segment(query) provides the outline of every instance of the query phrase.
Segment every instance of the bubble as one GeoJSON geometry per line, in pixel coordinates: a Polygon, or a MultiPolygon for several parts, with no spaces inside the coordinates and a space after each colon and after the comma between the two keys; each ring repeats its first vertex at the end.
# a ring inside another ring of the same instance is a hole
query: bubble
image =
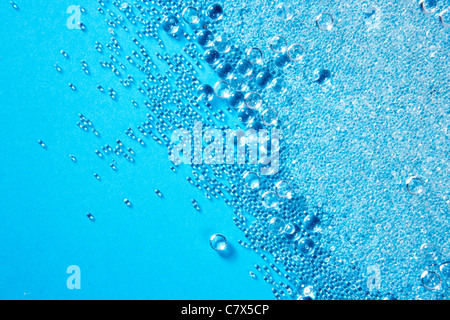
{"type": "Polygon", "coordinates": [[[42,148],[46,149],[47,146],[46,145],[42,140],[38,140],[39,146],[40,144],[42,148]]]}
{"type": "Polygon", "coordinates": [[[427,271],[423,271],[420,277],[423,285],[426,289],[434,291],[440,289],[441,285],[441,278],[437,272],[431,271],[425,270],[427,271]]]}
{"type": "Polygon", "coordinates": [[[288,55],[284,53],[280,53],[282,54],[277,54],[274,59],[274,63],[276,67],[281,69],[288,66],[289,65],[291,61],[288,55]]]}
{"type": "Polygon", "coordinates": [[[197,24],[200,20],[198,9],[194,7],[190,6],[189,6],[185,8],[182,13],[182,17],[185,22],[189,24],[197,24]]]}
{"type": "Polygon", "coordinates": [[[268,71],[262,71],[255,77],[255,81],[258,86],[263,89],[264,88],[268,85],[270,84],[271,86],[273,79],[273,78],[272,74],[268,71]]]}
{"type": "Polygon", "coordinates": [[[287,40],[283,37],[279,35],[276,35],[270,39],[269,44],[270,49],[276,53],[282,53],[286,51],[287,49],[287,40]]]}
{"type": "Polygon", "coordinates": [[[201,46],[208,47],[212,46],[214,43],[214,34],[209,30],[201,30],[201,31],[197,33],[196,39],[197,41],[201,46]]]}
{"type": "Polygon", "coordinates": [[[231,48],[231,44],[227,36],[225,35],[221,35],[215,39],[214,44],[215,48],[221,53],[225,53],[229,52],[231,48]]]}
{"type": "Polygon", "coordinates": [[[285,231],[286,225],[286,224],[284,220],[278,217],[272,217],[269,222],[269,228],[270,232],[276,235],[280,235],[281,234],[285,231]]]}
{"type": "Polygon", "coordinates": [[[207,16],[211,19],[214,20],[218,20],[222,19],[223,15],[223,9],[221,5],[217,3],[215,3],[208,7],[208,8],[206,11],[207,16]]]}
{"type": "Polygon", "coordinates": [[[221,98],[222,99],[226,99],[230,97],[231,93],[230,85],[225,81],[218,81],[214,86],[214,91],[217,97],[221,98]]]}
{"type": "Polygon", "coordinates": [[[254,189],[258,188],[260,185],[260,180],[259,176],[256,172],[248,171],[243,174],[244,185],[248,188],[253,189],[254,189]]]}
{"type": "Polygon", "coordinates": [[[419,4],[421,11],[425,14],[431,14],[437,11],[437,0],[419,0],[419,4]]]}
{"type": "Polygon", "coordinates": [[[240,91],[236,91],[232,93],[231,94],[228,101],[229,101],[229,103],[232,107],[237,108],[241,107],[244,103],[244,97],[245,99],[244,93],[243,93],[240,91]]]}
{"type": "Polygon", "coordinates": [[[157,189],[155,189],[155,194],[159,196],[159,197],[163,197],[163,195],[161,191],[157,189]]]}
{"type": "Polygon", "coordinates": [[[321,30],[326,31],[330,31],[332,28],[334,24],[334,19],[332,15],[328,13],[321,13],[315,18],[316,26],[321,30]]]}
{"type": "Polygon", "coordinates": [[[94,221],[95,221],[95,217],[90,213],[88,211],[87,216],[89,219],[89,220],[94,221]]]}
{"type": "Polygon", "coordinates": [[[219,77],[223,79],[232,77],[233,72],[233,68],[231,64],[227,63],[220,63],[216,69],[216,72],[219,77]]]}
{"type": "Polygon", "coordinates": [[[253,68],[252,64],[249,60],[243,59],[238,62],[236,68],[238,72],[242,75],[247,76],[251,75],[253,68]]]}
{"type": "Polygon", "coordinates": [[[287,50],[287,54],[290,60],[293,61],[299,61],[304,57],[305,51],[303,47],[299,44],[292,44],[287,50]]]}
{"type": "Polygon", "coordinates": [[[439,270],[444,283],[446,284],[446,286],[450,288],[450,261],[448,261],[443,263],[439,266],[439,270]]]}
{"type": "Polygon", "coordinates": [[[257,109],[261,107],[262,103],[262,99],[260,95],[258,93],[254,92],[250,92],[245,95],[244,102],[247,107],[251,109],[257,109]]]}
{"type": "Polygon", "coordinates": [[[289,20],[294,16],[295,11],[292,5],[288,4],[290,3],[280,2],[282,3],[277,4],[275,8],[275,19],[278,20],[288,21],[289,20]]]}
{"type": "Polygon", "coordinates": [[[276,193],[272,191],[266,191],[262,196],[262,202],[265,207],[269,209],[272,209],[277,207],[278,205],[278,197],[276,193]]]}
{"type": "Polygon", "coordinates": [[[207,63],[212,65],[218,62],[220,57],[220,53],[216,50],[214,49],[209,49],[203,54],[203,58],[207,63]]]}
{"type": "Polygon", "coordinates": [[[164,18],[162,22],[162,27],[164,31],[168,33],[173,34],[177,33],[179,29],[179,22],[177,18],[173,15],[169,15],[165,17],[164,18]]]}
{"type": "Polygon", "coordinates": [[[73,155],[69,155],[70,159],[74,162],[77,162],[77,160],[75,156],[73,155]]]}
{"type": "Polygon", "coordinates": [[[294,224],[290,222],[286,224],[284,232],[286,236],[291,237],[295,234],[296,230],[296,228],[294,224]]]}
{"type": "Polygon", "coordinates": [[[309,238],[304,238],[300,240],[298,246],[300,252],[305,255],[309,255],[313,253],[315,248],[315,244],[314,241],[309,238]]]}
{"type": "Polygon", "coordinates": [[[248,87],[246,79],[243,78],[239,76],[233,76],[231,79],[230,83],[233,88],[238,91],[243,91],[247,90],[248,87]]]}
{"type": "Polygon", "coordinates": [[[202,101],[207,102],[212,100],[214,95],[214,90],[210,85],[206,84],[201,84],[197,89],[197,94],[202,101]]]}
{"type": "Polygon", "coordinates": [[[439,20],[442,26],[448,28],[450,28],[450,7],[447,8],[443,10],[443,11],[439,13],[439,20]]]}
{"type": "Polygon", "coordinates": [[[255,47],[248,49],[247,54],[247,58],[250,63],[255,65],[256,64],[261,64],[262,62],[263,57],[263,53],[259,48],[255,47]]]}
{"type": "Polygon", "coordinates": [[[258,278],[257,277],[256,274],[252,271],[249,272],[251,278],[252,277],[254,279],[258,278]]]}
{"type": "Polygon", "coordinates": [[[423,193],[425,189],[424,187],[424,183],[422,179],[416,176],[411,176],[413,177],[409,177],[406,181],[406,188],[409,193],[413,195],[418,195],[423,193]]]}
{"type": "Polygon", "coordinates": [[[129,207],[132,207],[132,204],[130,200],[128,199],[124,199],[124,203],[129,207]]]}
{"type": "Polygon", "coordinates": [[[278,120],[278,117],[276,111],[272,109],[268,108],[269,109],[265,109],[261,114],[263,124],[267,125],[268,126],[276,125],[278,120]]]}
{"type": "Polygon", "coordinates": [[[316,232],[320,231],[320,225],[321,221],[320,220],[317,216],[312,214],[307,214],[309,215],[306,215],[303,221],[303,225],[305,229],[311,231],[316,232]]]}
{"type": "Polygon", "coordinates": [[[280,180],[275,184],[276,190],[277,195],[282,198],[289,198],[289,200],[292,196],[292,188],[289,182],[284,180],[280,180]]]}
{"type": "Polygon", "coordinates": [[[222,251],[226,249],[227,245],[227,239],[221,234],[215,234],[211,236],[210,241],[210,245],[214,250],[218,251],[222,251]]]}

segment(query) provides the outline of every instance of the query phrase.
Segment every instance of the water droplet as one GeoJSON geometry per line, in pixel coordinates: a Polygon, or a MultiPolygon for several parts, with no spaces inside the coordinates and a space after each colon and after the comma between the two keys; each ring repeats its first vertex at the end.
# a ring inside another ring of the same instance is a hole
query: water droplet
{"type": "Polygon", "coordinates": [[[326,31],[330,31],[332,28],[334,24],[334,19],[332,15],[328,13],[322,13],[318,15],[315,20],[316,22],[316,26],[321,30],[326,31]]]}
{"type": "Polygon", "coordinates": [[[95,221],[95,217],[90,213],[88,211],[87,216],[89,219],[89,220],[94,221],[95,221]]]}
{"type": "Polygon", "coordinates": [[[316,216],[312,214],[307,214],[309,215],[306,215],[303,221],[303,225],[307,231],[308,230],[311,231],[316,232],[320,231],[320,223],[321,223],[320,219],[316,216]]]}
{"type": "Polygon", "coordinates": [[[222,251],[226,249],[227,245],[227,241],[225,237],[221,234],[215,234],[211,236],[210,241],[210,245],[214,250],[218,251],[222,251]]]}
{"type": "Polygon", "coordinates": [[[214,20],[218,20],[222,19],[223,15],[223,9],[221,5],[217,3],[215,3],[208,7],[208,8],[206,11],[207,16],[211,19],[214,20]]]}
{"type": "Polygon", "coordinates": [[[263,124],[264,124],[268,126],[276,125],[277,123],[278,117],[276,112],[272,109],[268,108],[269,109],[265,109],[261,114],[263,124]]]}
{"type": "Polygon", "coordinates": [[[262,100],[261,95],[255,92],[250,92],[245,95],[244,102],[247,107],[251,109],[257,109],[261,107],[262,103],[262,100]]]}
{"type": "Polygon", "coordinates": [[[437,11],[437,0],[419,0],[419,4],[421,11],[425,14],[431,14],[437,11]]]}
{"type": "Polygon", "coordinates": [[[286,225],[286,224],[284,220],[278,217],[272,217],[269,222],[269,228],[270,232],[276,235],[280,235],[281,234],[285,231],[286,225]]]}
{"type": "Polygon", "coordinates": [[[424,183],[422,179],[416,176],[411,176],[413,177],[409,177],[406,181],[406,187],[408,192],[413,195],[418,195],[423,193],[425,189],[424,187],[424,183]]]}
{"type": "Polygon", "coordinates": [[[309,255],[313,253],[315,246],[314,241],[308,238],[304,238],[300,240],[298,246],[300,252],[305,255],[309,255]]]}
{"type": "Polygon", "coordinates": [[[244,185],[248,188],[253,189],[254,189],[258,188],[260,184],[260,180],[259,176],[256,172],[248,171],[243,174],[244,185]]]}
{"type": "Polygon", "coordinates": [[[289,182],[284,180],[281,180],[277,182],[275,186],[277,195],[282,198],[291,198],[292,196],[292,188],[289,182]]]}
{"type": "Polygon", "coordinates": [[[226,99],[230,97],[231,93],[230,85],[225,81],[218,81],[214,86],[214,91],[217,97],[221,98],[222,99],[226,99]]]}
{"type": "Polygon", "coordinates": [[[439,13],[439,20],[442,26],[448,28],[450,28],[450,7],[447,8],[443,10],[443,11],[439,13]]]}
{"type": "Polygon", "coordinates": [[[266,191],[262,196],[262,200],[263,204],[266,208],[271,209],[276,208],[278,205],[278,197],[276,193],[272,191],[266,191]]]}
{"type": "Polygon", "coordinates": [[[263,57],[263,53],[259,48],[255,47],[251,48],[247,51],[247,58],[250,63],[255,65],[256,64],[261,64],[262,62],[263,57]]]}
{"type": "Polygon", "coordinates": [[[253,71],[253,67],[251,62],[249,60],[243,59],[244,60],[240,60],[237,64],[236,69],[241,75],[246,76],[250,76],[253,71]]]}
{"type": "Polygon", "coordinates": [[[287,49],[287,40],[283,37],[279,35],[276,35],[270,39],[269,44],[270,49],[276,53],[282,53],[286,51],[287,49]]]}
{"type": "Polygon", "coordinates": [[[203,58],[207,63],[212,65],[218,62],[220,57],[220,53],[216,50],[214,49],[209,49],[203,54],[203,58]]]}
{"type": "Polygon", "coordinates": [[[38,140],[38,142],[41,146],[42,148],[46,149],[47,146],[46,145],[42,140],[38,140]]]}
{"type": "Polygon", "coordinates": [[[206,84],[201,84],[197,89],[197,94],[202,101],[207,102],[212,100],[214,96],[214,90],[210,85],[206,84]]]}
{"type": "Polygon", "coordinates": [[[209,30],[202,30],[197,33],[196,38],[197,42],[202,46],[207,47],[212,46],[214,43],[214,34],[209,30]]]}
{"type": "Polygon", "coordinates": [[[291,61],[299,61],[304,57],[305,51],[303,47],[299,44],[292,44],[287,50],[287,55],[291,61]]]}
{"type": "Polygon", "coordinates": [[[10,1],[10,3],[14,9],[19,10],[19,8],[17,4],[13,1],[10,1]]]}
{"type": "Polygon", "coordinates": [[[216,71],[217,75],[221,78],[224,79],[232,77],[233,73],[233,68],[231,64],[227,63],[220,63],[216,69],[216,71]]]}
{"type": "Polygon", "coordinates": [[[173,34],[177,33],[179,29],[179,22],[177,18],[173,15],[169,15],[165,17],[164,18],[162,22],[162,27],[164,31],[168,33],[173,34]]]}
{"type": "Polygon", "coordinates": [[[129,207],[132,207],[132,204],[130,200],[128,199],[124,199],[124,203],[129,207]]]}
{"type": "Polygon", "coordinates": [[[189,24],[196,24],[198,23],[200,19],[198,9],[194,7],[190,6],[188,6],[183,10],[182,15],[184,21],[189,24]]]}
{"type": "Polygon", "coordinates": [[[425,272],[424,270],[420,277],[423,285],[426,289],[434,291],[440,289],[441,285],[441,278],[437,272],[431,271],[426,270],[425,272]]]}

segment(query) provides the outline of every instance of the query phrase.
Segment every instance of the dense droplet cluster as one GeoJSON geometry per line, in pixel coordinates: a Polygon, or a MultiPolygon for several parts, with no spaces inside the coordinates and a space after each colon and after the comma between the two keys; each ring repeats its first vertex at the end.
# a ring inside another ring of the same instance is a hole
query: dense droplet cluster
{"type": "MultiPolygon", "coordinates": [[[[108,93],[118,106],[148,111],[140,123],[126,129],[125,136],[145,147],[165,146],[169,152],[175,147],[170,138],[173,130],[194,128],[194,121],[202,121],[204,127],[225,130],[231,128],[256,129],[276,127],[284,134],[279,144],[271,143],[263,152],[280,151],[278,173],[271,175],[259,175],[264,164],[192,164],[192,174],[186,181],[204,192],[206,198],[223,200],[234,214],[232,218],[246,239],[238,244],[258,254],[263,262],[255,267],[260,277],[250,270],[250,277],[268,282],[276,299],[373,299],[448,298],[449,282],[448,207],[450,203],[448,145],[449,63],[447,46],[449,39],[449,9],[424,1],[403,4],[399,13],[393,6],[355,2],[355,7],[339,1],[325,8],[316,2],[300,1],[275,3],[268,0],[219,2],[159,0],[113,1],[99,0],[98,14],[104,19],[111,40],[105,45],[94,39],[100,62],[81,60],[81,70],[88,76],[98,64],[110,81],[107,86],[97,85],[100,94],[108,93]],[[132,97],[128,101],[111,87],[118,87],[132,97]],[[425,18],[438,11],[439,24],[425,18]]],[[[95,149],[95,153],[115,171],[120,157],[133,164],[141,151],[130,147],[121,138],[95,149]]],[[[225,250],[227,243],[224,235],[214,234],[209,241],[214,250],[225,250]]],[[[78,126],[99,136],[91,121],[80,114],[78,126]]],[[[55,68],[63,77],[69,54],[63,50],[55,68]]],[[[77,94],[82,90],[69,81],[69,87],[77,94]]],[[[191,199],[191,205],[201,211],[197,199],[191,199]]],[[[89,27],[88,22],[79,22],[82,31],[89,27]]],[[[132,207],[131,200],[123,199],[126,206],[132,207]]],[[[155,194],[162,198],[162,192],[155,188],[155,194]]],[[[168,161],[173,172],[178,170],[168,161]]]]}

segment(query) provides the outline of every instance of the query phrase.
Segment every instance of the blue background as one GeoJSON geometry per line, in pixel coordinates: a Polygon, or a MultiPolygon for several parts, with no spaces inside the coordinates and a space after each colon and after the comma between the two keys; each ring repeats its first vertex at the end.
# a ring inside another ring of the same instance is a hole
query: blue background
{"type": "Polygon", "coordinates": [[[65,24],[69,16],[65,11],[74,1],[17,0],[20,10],[14,10],[8,1],[1,1],[0,48],[0,126],[1,130],[0,167],[0,299],[274,299],[269,286],[260,279],[254,280],[248,275],[254,264],[262,261],[256,254],[240,246],[236,241],[245,237],[232,221],[232,209],[219,200],[208,201],[201,192],[185,181],[190,167],[184,166],[176,173],[171,171],[166,149],[148,138],[145,149],[122,133],[129,127],[133,128],[145,118],[145,107],[134,108],[121,91],[118,82],[113,86],[120,96],[117,102],[95,89],[98,83],[107,89],[113,75],[102,70],[98,62],[101,57],[94,47],[96,39],[105,45],[109,40],[105,22],[96,12],[97,3],[83,4],[88,12],[81,17],[88,27],[86,34],[79,30],[69,30],[65,24]],[[123,159],[117,165],[117,173],[110,169],[108,160],[98,158],[94,151],[106,143],[113,145],[118,137],[138,152],[135,165],[123,159]],[[223,233],[227,238],[233,255],[223,258],[209,247],[209,237],[215,233],[223,233]],[[81,290],[69,290],[66,286],[68,265],[78,265],[81,269],[81,290]],[[83,131],[76,125],[80,112],[93,122],[101,137],[83,131]],[[81,59],[88,62],[91,75],[87,77],[81,69],[81,59]],[[195,211],[190,198],[195,198],[202,208],[201,212],[195,211]],[[90,211],[97,219],[93,223],[85,216],[90,211]],[[123,201],[127,197],[133,204],[133,208],[128,208],[123,201]],[[72,81],[78,90],[73,92],[67,85],[72,81]],[[63,74],[56,72],[54,64],[62,66],[63,74]],[[165,198],[155,196],[155,189],[161,190],[165,198]],[[38,143],[39,138],[45,142],[47,149],[43,149],[38,143]],[[68,52],[70,59],[62,57],[60,50],[68,52]],[[78,161],[72,163],[68,154],[74,154],[78,161]],[[98,173],[103,180],[94,179],[93,173],[98,173]]]}

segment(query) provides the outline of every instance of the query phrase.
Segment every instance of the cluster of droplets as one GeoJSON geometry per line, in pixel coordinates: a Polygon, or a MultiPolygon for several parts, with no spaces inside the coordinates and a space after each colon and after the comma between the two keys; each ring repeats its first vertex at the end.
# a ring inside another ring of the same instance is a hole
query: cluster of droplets
{"type": "MultiPolygon", "coordinates": [[[[145,107],[150,111],[142,123],[124,131],[127,137],[145,147],[145,139],[152,138],[155,143],[173,148],[169,138],[174,129],[192,128],[195,120],[203,121],[204,125],[222,130],[235,126],[250,129],[280,127],[297,140],[302,135],[312,134],[316,131],[297,132],[295,127],[303,121],[296,115],[292,122],[286,110],[300,109],[299,102],[305,102],[305,107],[311,108],[311,99],[306,95],[292,104],[289,99],[294,92],[300,97],[304,91],[290,88],[288,81],[294,81],[295,68],[315,59],[306,56],[304,45],[288,40],[288,33],[273,36],[263,30],[259,41],[246,41],[245,34],[241,39],[227,28],[226,19],[235,14],[238,20],[256,9],[215,3],[202,6],[193,1],[184,5],[177,1],[113,1],[110,9],[108,1],[99,0],[98,12],[104,16],[112,40],[103,47],[99,41],[95,41],[95,48],[102,57],[99,65],[107,71],[125,88],[140,94],[130,101],[133,108],[145,107]],[[129,44],[121,44],[120,32],[125,32],[136,48],[129,53],[124,52],[129,44]],[[176,43],[181,47],[179,54],[166,50],[168,41],[176,43]],[[217,80],[209,84],[200,77],[206,74],[217,80]],[[227,15],[224,8],[231,8],[231,13],[227,15]],[[151,50],[145,46],[151,41],[156,42],[151,44],[151,50]]],[[[277,175],[261,176],[258,170],[263,165],[218,165],[192,164],[192,176],[185,179],[194,186],[203,191],[207,199],[221,199],[235,210],[234,222],[247,239],[239,244],[260,255],[265,264],[254,268],[262,275],[250,271],[251,278],[261,278],[272,286],[272,291],[277,300],[289,297],[296,299],[333,298],[382,298],[387,296],[367,291],[364,280],[357,279],[352,282],[356,274],[362,274],[362,267],[354,265],[342,274],[337,268],[355,263],[356,259],[346,257],[343,251],[355,244],[352,238],[346,238],[345,228],[341,236],[346,245],[338,249],[334,246],[335,226],[346,219],[341,217],[332,222],[333,212],[302,190],[301,176],[309,165],[314,173],[314,164],[300,162],[289,153],[298,151],[299,144],[282,143],[269,146],[280,150],[280,169],[277,175]],[[337,293],[335,287],[346,288],[337,293]]],[[[442,255],[416,278],[425,290],[438,291],[449,286],[449,265],[442,255]]],[[[274,23],[283,23],[290,26],[299,18],[293,5],[282,2],[278,4],[262,5],[262,14],[274,14],[274,23]]],[[[106,155],[122,157],[133,163],[137,152],[117,138],[114,149],[107,144],[96,150],[98,157],[104,160],[106,155]]],[[[427,180],[417,175],[406,177],[404,192],[412,197],[424,197],[427,180]]],[[[323,12],[314,17],[315,27],[326,37],[330,36],[337,20],[332,14],[323,12]]],[[[331,72],[326,68],[315,68],[312,82],[320,85],[329,83],[331,72]]],[[[224,235],[216,234],[211,238],[211,246],[218,251],[226,250],[227,243],[224,235]]],[[[338,124],[332,136],[325,139],[342,139],[347,128],[338,124]]],[[[89,120],[80,115],[79,127],[97,133],[89,120]]],[[[439,13],[440,24],[448,28],[448,8],[439,13]]],[[[378,8],[371,7],[365,11],[367,20],[378,14],[378,8]]],[[[422,13],[429,14],[428,1],[419,1],[422,13]]],[[[81,64],[84,73],[90,75],[89,63],[82,59],[81,64]]],[[[109,86],[109,95],[114,100],[120,100],[116,91],[109,86]]],[[[117,171],[117,159],[113,158],[109,162],[112,169],[117,171]]],[[[201,211],[198,201],[192,198],[191,203],[196,210],[201,211]]],[[[421,247],[422,252],[430,252],[428,244],[421,247]]],[[[251,23],[256,27],[260,21],[256,17],[251,23]]],[[[57,64],[54,68],[61,74],[63,69],[57,64]]],[[[79,91],[71,82],[68,86],[74,91],[79,91]]],[[[131,201],[124,198],[124,203],[131,208],[131,201]]],[[[249,22],[236,24],[238,30],[249,22]]],[[[328,101],[319,91],[320,101],[328,101]]],[[[69,55],[61,50],[62,57],[69,59],[69,55]]],[[[384,224],[384,231],[390,230],[390,224],[384,224]]],[[[162,198],[162,193],[157,188],[155,194],[162,198]]],[[[104,94],[103,86],[97,85],[98,90],[104,94]]],[[[93,216],[88,212],[88,218],[94,222],[93,216]]],[[[312,123],[314,118],[303,117],[312,123]]],[[[330,90],[325,86],[318,90],[330,90]]],[[[83,22],[80,29],[86,30],[83,22]]]]}

